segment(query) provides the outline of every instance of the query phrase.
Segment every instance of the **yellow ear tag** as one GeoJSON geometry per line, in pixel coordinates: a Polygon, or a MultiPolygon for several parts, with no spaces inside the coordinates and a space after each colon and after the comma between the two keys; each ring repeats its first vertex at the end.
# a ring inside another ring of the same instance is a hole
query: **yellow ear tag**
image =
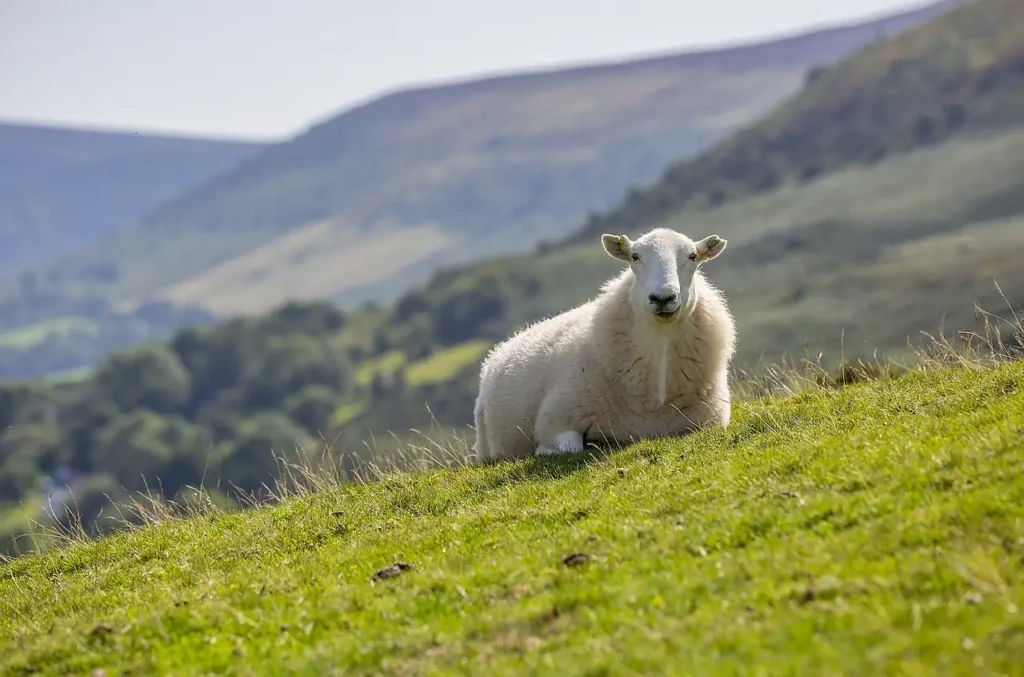
{"type": "Polygon", "coordinates": [[[618,239],[619,245],[622,248],[624,248],[626,244],[626,239],[624,235],[620,235],[618,239]]]}

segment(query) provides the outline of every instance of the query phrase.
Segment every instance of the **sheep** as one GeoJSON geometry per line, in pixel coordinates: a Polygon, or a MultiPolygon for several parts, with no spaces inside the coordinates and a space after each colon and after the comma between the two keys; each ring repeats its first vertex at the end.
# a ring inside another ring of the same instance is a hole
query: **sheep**
{"type": "Polygon", "coordinates": [[[736,347],[736,325],[723,293],[705,279],[700,267],[724,252],[728,241],[714,234],[697,241],[668,228],[655,228],[632,242],[626,235],[601,235],[605,253],[629,265],[620,274],[606,281],[598,295],[588,302],[526,327],[490,350],[481,365],[479,391],[474,410],[476,437],[473,449],[476,462],[583,451],[588,440],[613,444],[686,433],[705,425],[729,426],[731,410],[728,369],[736,347]]]}

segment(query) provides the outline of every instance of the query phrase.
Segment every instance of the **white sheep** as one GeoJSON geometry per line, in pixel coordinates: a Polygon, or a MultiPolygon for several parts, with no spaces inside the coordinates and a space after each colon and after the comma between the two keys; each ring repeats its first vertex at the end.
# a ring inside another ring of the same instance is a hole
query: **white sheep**
{"type": "Polygon", "coordinates": [[[735,349],[736,326],[723,294],[706,280],[699,266],[723,253],[728,241],[713,234],[697,242],[669,228],[656,228],[634,241],[623,235],[602,235],[605,252],[630,266],[604,284],[600,294],[586,303],[525,328],[491,350],[481,365],[479,393],[474,412],[476,432],[475,458],[481,461],[583,451],[586,442],[625,443],[639,439],[685,433],[705,424],[729,425],[731,407],[727,371],[735,349]]]}

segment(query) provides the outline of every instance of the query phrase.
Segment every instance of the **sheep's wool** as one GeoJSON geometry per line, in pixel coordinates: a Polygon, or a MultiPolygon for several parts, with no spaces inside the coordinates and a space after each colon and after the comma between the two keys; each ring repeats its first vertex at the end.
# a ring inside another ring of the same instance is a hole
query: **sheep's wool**
{"type": "Polygon", "coordinates": [[[608,254],[630,265],[617,276],[607,281],[593,300],[525,328],[492,349],[481,366],[480,389],[475,408],[476,440],[474,450],[477,461],[582,451],[586,441],[620,445],[644,438],[683,434],[706,424],[728,426],[731,410],[727,371],[735,349],[736,327],[723,294],[706,280],[699,266],[721,254],[727,242],[715,234],[697,242],[671,229],[654,229],[634,242],[623,236],[605,235],[602,240],[608,254]]]}

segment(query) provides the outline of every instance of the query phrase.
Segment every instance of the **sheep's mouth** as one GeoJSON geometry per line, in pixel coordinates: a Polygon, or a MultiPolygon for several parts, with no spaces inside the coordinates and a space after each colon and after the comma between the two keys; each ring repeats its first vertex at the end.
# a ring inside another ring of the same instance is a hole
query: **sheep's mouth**
{"type": "Polygon", "coordinates": [[[679,315],[680,311],[680,306],[670,310],[661,309],[653,311],[653,313],[658,320],[665,321],[671,321],[679,315]]]}

